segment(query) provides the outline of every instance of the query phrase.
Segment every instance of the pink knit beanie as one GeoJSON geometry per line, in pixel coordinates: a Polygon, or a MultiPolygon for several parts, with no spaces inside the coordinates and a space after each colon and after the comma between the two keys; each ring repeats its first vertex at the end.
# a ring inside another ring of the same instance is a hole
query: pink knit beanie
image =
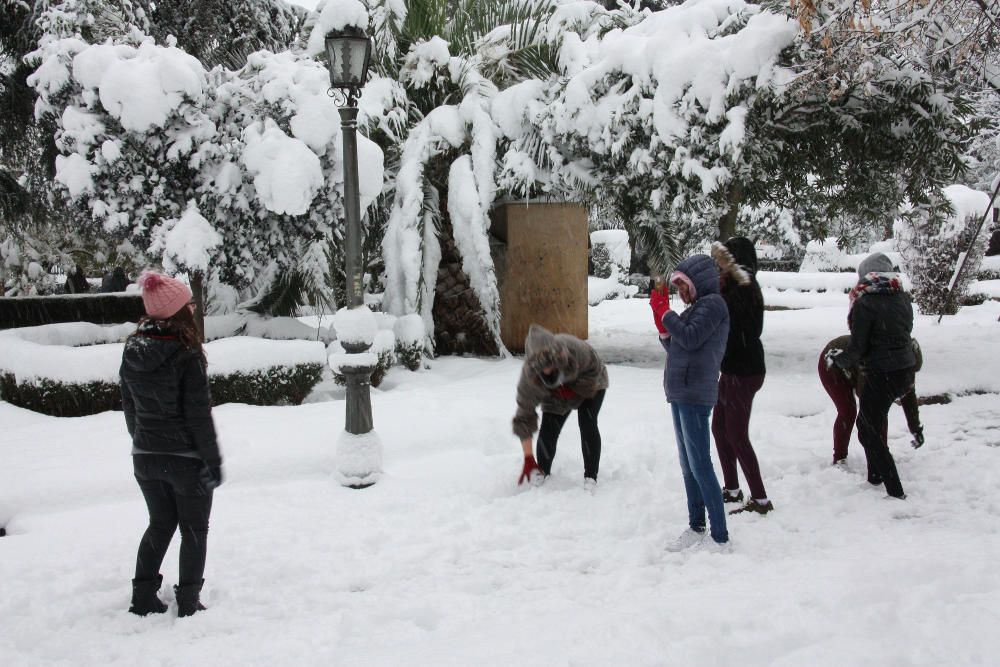
{"type": "Polygon", "coordinates": [[[155,319],[167,319],[175,314],[191,301],[192,293],[188,286],[176,279],[165,275],[150,271],[145,271],[138,279],[138,283],[142,289],[142,296],[145,309],[148,316],[155,319]]]}

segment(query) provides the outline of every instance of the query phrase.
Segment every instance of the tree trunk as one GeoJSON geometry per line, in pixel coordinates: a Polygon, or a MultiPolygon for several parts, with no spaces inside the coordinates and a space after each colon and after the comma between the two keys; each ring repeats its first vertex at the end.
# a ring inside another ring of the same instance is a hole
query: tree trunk
{"type": "Polygon", "coordinates": [[[205,328],[204,324],[205,310],[204,285],[204,274],[200,271],[196,271],[191,274],[190,283],[192,293],[195,306],[195,312],[194,316],[200,339],[204,344],[205,340],[205,328]]]}
{"type": "Polygon", "coordinates": [[[739,209],[741,205],[744,189],[743,183],[734,180],[730,185],[727,195],[727,201],[728,207],[727,212],[719,219],[719,234],[718,241],[723,242],[737,235],[736,225],[739,209]]]}

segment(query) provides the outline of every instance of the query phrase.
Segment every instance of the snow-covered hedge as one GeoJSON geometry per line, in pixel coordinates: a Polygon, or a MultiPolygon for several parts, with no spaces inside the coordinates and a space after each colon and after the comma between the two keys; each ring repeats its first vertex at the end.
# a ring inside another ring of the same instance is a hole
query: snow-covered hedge
{"type": "Polygon", "coordinates": [[[75,294],[40,296],[0,297],[0,328],[34,326],[57,322],[80,322],[113,323],[138,320],[144,313],[140,294],[112,293],[104,294],[75,294]]]}
{"type": "MultiPolygon", "coordinates": [[[[125,336],[135,330],[133,325],[106,327],[84,323],[75,323],[0,331],[0,398],[15,405],[53,416],[81,416],[121,408],[118,374],[125,336]]],[[[260,405],[299,404],[321,379],[325,360],[325,345],[321,342],[268,340],[243,336],[218,340],[205,344],[213,404],[238,402],[260,405]]]]}

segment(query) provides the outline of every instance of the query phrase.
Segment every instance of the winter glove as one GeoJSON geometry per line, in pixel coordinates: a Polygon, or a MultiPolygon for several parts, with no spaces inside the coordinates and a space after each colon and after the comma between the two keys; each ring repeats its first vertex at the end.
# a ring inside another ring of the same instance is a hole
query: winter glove
{"type": "Polygon", "coordinates": [[[525,456],[522,472],[517,483],[520,485],[527,481],[530,483],[533,475],[543,475],[533,456],[525,456]]]}
{"type": "Polygon", "coordinates": [[[221,466],[204,466],[200,472],[200,480],[205,487],[210,490],[214,489],[222,484],[223,478],[221,466]]]}
{"type": "Polygon", "coordinates": [[[918,427],[912,434],[914,439],[911,442],[912,447],[915,449],[919,448],[923,445],[925,441],[922,427],[918,427]]]}
{"type": "Polygon", "coordinates": [[[662,322],[663,315],[670,310],[669,301],[669,295],[666,290],[654,289],[650,291],[650,306],[653,312],[654,322],[660,334],[670,334],[664,326],[662,322]]]}
{"type": "Polygon", "coordinates": [[[554,394],[561,399],[569,401],[574,400],[580,396],[572,389],[564,385],[562,385],[553,390],[554,394]]]}

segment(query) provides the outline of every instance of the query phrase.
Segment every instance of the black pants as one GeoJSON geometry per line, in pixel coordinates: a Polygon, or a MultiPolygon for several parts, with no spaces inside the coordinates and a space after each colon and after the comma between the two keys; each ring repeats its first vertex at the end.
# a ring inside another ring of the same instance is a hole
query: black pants
{"type": "MultiPolygon", "coordinates": [[[[584,476],[596,480],[599,470],[601,450],[601,437],[598,426],[598,416],[605,394],[605,390],[601,390],[593,397],[584,401],[577,410],[584,464],[584,476]]],[[[537,462],[544,474],[549,474],[556,450],[558,437],[569,415],[560,415],[543,411],[537,442],[537,462]]]]}
{"type": "Polygon", "coordinates": [[[210,514],[213,496],[212,490],[206,488],[200,478],[200,472],[204,466],[201,459],[170,455],[143,454],[133,456],[134,473],[147,505],[149,514],[149,523],[138,548],[135,575],[136,580],[155,580],[174,533],[180,527],[181,539],[178,585],[196,584],[202,581],[205,567],[210,514]]]}
{"type": "Polygon", "coordinates": [[[857,422],[859,439],[865,451],[869,467],[869,481],[875,483],[881,479],[889,496],[903,497],[904,493],[891,452],[885,437],[889,409],[894,401],[906,394],[914,384],[914,374],[911,368],[887,372],[866,372],[864,385],[859,396],[860,410],[857,422]]]}

